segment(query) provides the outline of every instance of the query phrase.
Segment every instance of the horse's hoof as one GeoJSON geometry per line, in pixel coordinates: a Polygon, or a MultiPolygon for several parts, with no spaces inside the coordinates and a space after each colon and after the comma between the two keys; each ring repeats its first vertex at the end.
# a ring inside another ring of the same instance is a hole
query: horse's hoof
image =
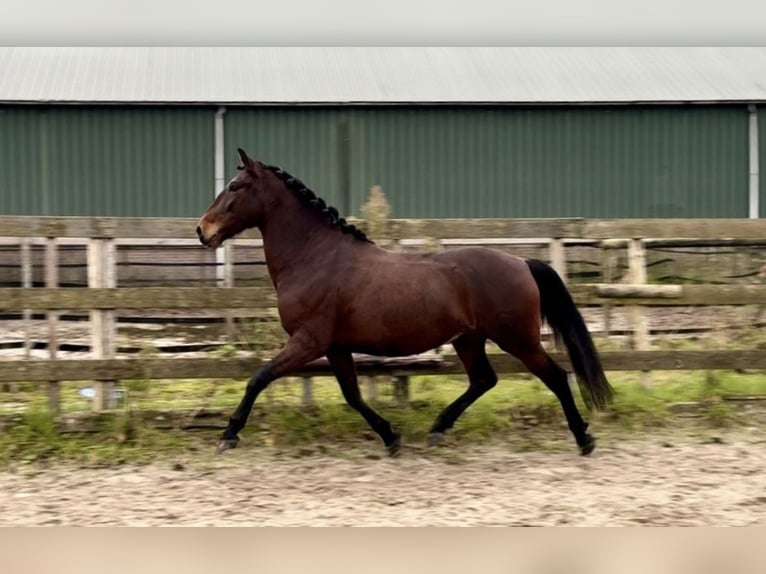
{"type": "Polygon", "coordinates": [[[397,434],[392,442],[386,445],[387,450],[390,457],[395,457],[399,456],[401,449],[401,436],[397,434]]]}
{"type": "Polygon", "coordinates": [[[431,432],[428,436],[428,446],[436,446],[442,443],[445,437],[444,433],[440,432],[431,432]]]}
{"type": "Polygon", "coordinates": [[[594,437],[586,433],[585,442],[579,445],[580,449],[581,455],[586,456],[592,453],[596,445],[596,441],[594,437]]]}
{"type": "Polygon", "coordinates": [[[222,439],[220,440],[216,449],[215,454],[220,454],[227,450],[232,449],[236,447],[239,441],[240,440],[236,437],[232,439],[222,439]]]}

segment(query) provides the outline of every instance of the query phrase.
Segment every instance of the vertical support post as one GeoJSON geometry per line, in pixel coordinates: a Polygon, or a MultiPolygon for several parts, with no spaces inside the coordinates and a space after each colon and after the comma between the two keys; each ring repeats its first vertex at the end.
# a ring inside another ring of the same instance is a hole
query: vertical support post
{"type": "MultiPolygon", "coordinates": [[[[50,237],[46,239],[45,250],[45,286],[48,288],[54,288],[58,287],[58,258],[57,241],[55,237],[50,237]]],[[[57,334],[58,311],[48,311],[47,315],[49,360],[54,361],[57,359],[57,351],[58,347],[57,334]]],[[[60,411],[60,393],[58,381],[48,381],[47,388],[48,408],[53,416],[57,416],[60,411]]]]}
{"type": "Polygon", "coordinates": [[[216,110],[214,117],[214,168],[215,186],[214,197],[221,192],[225,184],[225,180],[224,129],[224,117],[226,109],[223,105],[216,110]]]}
{"type": "MultiPolygon", "coordinates": [[[[116,284],[114,257],[115,252],[113,239],[89,239],[87,256],[88,274],[88,287],[93,288],[113,288],[116,284]]],[[[92,356],[97,359],[109,359],[114,358],[114,310],[90,310],[92,356]]],[[[109,380],[95,382],[95,394],[93,404],[93,410],[98,411],[114,408],[115,404],[114,397],[115,381],[109,380]]]]}
{"type": "MultiPolygon", "coordinates": [[[[634,284],[644,284],[647,282],[646,259],[646,253],[643,239],[630,239],[628,246],[628,258],[630,282],[634,284]]],[[[644,306],[632,306],[631,311],[633,321],[634,339],[634,349],[641,351],[649,350],[649,334],[648,323],[644,306]]],[[[647,387],[650,381],[649,371],[643,371],[639,374],[641,387],[647,387]]]]}
{"type": "Polygon", "coordinates": [[[759,145],[758,114],[757,107],[753,104],[748,105],[749,119],[749,218],[756,219],[760,217],[759,194],[760,194],[759,173],[759,145]]]}
{"type": "MultiPolygon", "coordinates": [[[[226,107],[221,106],[216,111],[214,117],[214,192],[213,196],[215,197],[223,191],[225,184],[225,165],[224,146],[225,142],[224,133],[224,116],[226,111],[226,107]]],[[[223,286],[225,282],[225,266],[227,251],[223,248],[219,248],[215,250],[216,262],[216,276],[218,286],[223,286]]]]}

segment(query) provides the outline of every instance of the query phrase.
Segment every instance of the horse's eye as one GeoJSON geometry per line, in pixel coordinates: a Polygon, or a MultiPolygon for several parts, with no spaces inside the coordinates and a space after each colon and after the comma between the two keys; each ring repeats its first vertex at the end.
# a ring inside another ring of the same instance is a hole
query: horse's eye
{"type": "Polygon", "coordinates": [[[233,183],[229,185],[229,191],[234,192],[238,190],[241,186],[240,185],[236,183],[233,183]]]}

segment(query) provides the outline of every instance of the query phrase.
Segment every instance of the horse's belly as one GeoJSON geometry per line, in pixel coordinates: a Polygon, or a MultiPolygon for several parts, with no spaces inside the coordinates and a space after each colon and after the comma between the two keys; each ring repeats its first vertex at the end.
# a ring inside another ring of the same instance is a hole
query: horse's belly
{"type": "Polygon", "coordinates": [[[430,351],[456,338],[459,334],[454,335],[456,336],[445,338],[443,337],[430,339],[424,338],[419,338],[401,337],[397,339],[386,339],[363,341],[353,341],[343,344],[343,347],[353,352],[382,356],[389,356],[393,357],[400,356],[416,355],[430,351]]]}
{"type": "Polygon", "coordinates": [[[450,342],[472,328],[470,322],[460,310],[455,300],[452,305],[437,305],[431,302],[399,300],[390,302],[354,315],[350,320],[341,322],[342,330],[337,334],[339,339],[349,345],[357,347],[358,352],[390,356],[416,354],[421,353],[450,342]]]}

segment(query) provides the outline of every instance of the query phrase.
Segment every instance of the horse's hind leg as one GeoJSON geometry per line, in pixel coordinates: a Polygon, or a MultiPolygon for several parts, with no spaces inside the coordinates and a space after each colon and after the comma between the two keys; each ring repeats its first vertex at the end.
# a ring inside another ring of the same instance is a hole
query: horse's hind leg
{"type": "Polygon", "coordinates": [[[343,351],[332,351],[327,354],[328,360],[336,376],[345,399],[350,406],[360,413],[370,426],[381,438],[386,446],[390,456],[397,456],[402,445],[400,435],[392,430],[389,422],[373,410],[363,399],[360,392],[356,370],[351,353],[343,351]]]}
{"type": "Polygon", "coordinates": [[[487,357],[485,350],[485,339],[477,336],[464,335],[454,341],[453,346],[465,368],[469,379],[469,387],[464,393],[442,411],[434,423],[429,433],[429,443],[433,445],[441,441],[445,431],[451,428],[462,413],[481,396],[496,385],[497,377],[487,357]]]}
{"type": "Polygon", "coordinates": [[[551,390],[558,399],[563,409],[570,430],[573,434],[582,454],[587,455],[591,453],[595,447],[595,439],[587,431],[588,425],[582,418],[576,406],[568,381],[566,371],[559,366],[545,351],[541,345],[526,349],[504,349],[519,358],[532,373],[542,380],[545,385],[551,390]]]}

